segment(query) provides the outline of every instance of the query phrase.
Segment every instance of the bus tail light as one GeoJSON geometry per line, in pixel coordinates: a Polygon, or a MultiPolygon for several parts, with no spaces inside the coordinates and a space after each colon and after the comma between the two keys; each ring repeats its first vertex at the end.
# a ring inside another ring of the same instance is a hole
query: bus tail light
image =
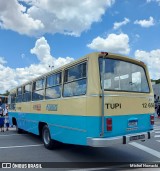
{"type": "Polygon", "coordinates": [[[151,125],[154,125],[154,115],[150,115],[150,121],[151,125]]]}
{"type": "Polygon", "coordinates": [[[107,131],[112,131],[112,118],[107,118],[106,121],[106,125],[107,131]]]}

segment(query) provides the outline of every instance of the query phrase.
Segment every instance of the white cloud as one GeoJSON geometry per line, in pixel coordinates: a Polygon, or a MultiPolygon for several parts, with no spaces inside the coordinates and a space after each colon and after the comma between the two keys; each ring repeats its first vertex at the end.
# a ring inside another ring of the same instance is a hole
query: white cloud
{"type": "Polygon", "coordinates": [[[158,50],[153,50],[149,52],[141,50],[136,50],[135,53],[135,58],[144,62],[147,64],[149,70],[150,76],[153,79],[159,79],[160,77],[160,66],[159,68],[160,60],[160,49],[156,49],[158,50]]]}
{"type": "Polygon", "coordinates": [[[43,37],[40,38],[36,41],[35,46],[34,48],[30,50],[31,54],[35,54],[41,63],[48,64],[52,62],[53,60],[53,58],[50,53],[50,48],[49,44],[48,44],[46,39],[43,37]]]}
{"type": "Polygon", "coordinates": [[[147,0],[147,3],[154,2],[158,3],[159,7],[160,5],[160,0],[147,0]]]}
{"type": "Polygon", "coordinates": [[[120,28],[120,27],[129,23],[131,21],[127,18],[124,18],[124,21],[120,22],[116,22],[114,23],[114,27],[113,27],[115,30],[120,28]]]}
{"type": "Polygon", "coordinates": [[[3,65],[7,63],[7,61],[3,58],[5,57],[0,57],[0,65],[3,65]]]}
{"type": "Polygon", "coordinates": [[[65,64],[74,60],[74,59],[69,57],[63,58],[61,57],[57,58],[57,59],[52,56],[50,52],[50,47],[47,41],[44,37],[42,37],[38,39],[35,44],[35,47],[30,50],[31,54],[35,54],[39,60],[40,61],[40,65],[44,65],[48,68],[49,65],[53,65],[54,67],[55,68],[56,68],[65,64]]]}
{"type": "Polygon", "coordinates": [[[38,19],[34,19],[26,13],[26,8],[22,5],[21,5],[16,1],[18,0],[11,0],[3,1],[5,0],[0,0],[0,27],[4,29],[10,29],[17,32],[21,34],[25,34],[30,35],[37,34],[37,31],[42,30],[44,27],[43,23],[39,20],[38,19]]]}
{"type": "Polygon", "coordinates": [[[116,53],[127,54],[130,52],[129,42],[129,38],[127,34],[124,34],[122,33],[118,35],[116,34],[111,34],[107,36],[109,37],[103,38],[99,37],[99,36],[92,40],[92,42],[86,46],[88,47],[95,50],[102,51],[108,51],[116,53]]]}
{"type": "Polygon", "coordinates": [[[149,20],[137,20],[133,23],[136,24],[137,24],[141,26],[142,27],[149,27],[155,25],[155,20],[154,22],[153,16],[152,18],[150,15],[149,20]]]}
{"type": "Polygon", "coordinates": [[[74,1],[74,0],[34,0],[11,0],[3,1],[5,0],[0,0],[0,26],[5,29],[10,29],[18,32],[21,34],[34,35],[38,35],[46,33],[59,33],[71,35],[78,36],[84,31],[90,29],[92,23],[101,21],[101,16],[105,13],[106,9],[110,7],[114,4],[115,0],[100,0],[102,1],[96,0],[95,1],[89,0],[84,0],[86,1],[78,0],[74,1]],[[24,6],[25,2],[27,5],[26,7],[24,6]],[[23,1],[23,6],[22,4],[23,1]]]}
{"type": "Polygon", "coordinates": [[[0,71],[1,69],[0,76],[0,93],[4,93],[5,91],[11,89],[9,88],[14,87],[18,85],[18,83],[19,82],[15,81],[15,75],[16,77],[15,71],[14,69],[7,67],[3,66],[5,65],[0,64],[0,71]]]}
{"type": "Polygon", "coordinates": [[[74,59],[70,57],[63,58],[63,57],[56,58],[51,55],[50,52],[50,47],[47,41],[44,37],[42,37],[38,39],[35,44],[35,47],[30,50],[31,53],[36,55],[37,59],[38,57],[39,63],[37,64],[33,64],[28,67],[22,68],[18,68],[14,69],[3,65],[6,64],[6,60],[5,62],[4,58],[0,57],[0,71],[1,69],[0,76],[0,93],[2,93],[8,90],[28,81],[45,73],[49,71],[50,71],[49,65],[51,64],[56,68],[73,61],[74,59]]]}

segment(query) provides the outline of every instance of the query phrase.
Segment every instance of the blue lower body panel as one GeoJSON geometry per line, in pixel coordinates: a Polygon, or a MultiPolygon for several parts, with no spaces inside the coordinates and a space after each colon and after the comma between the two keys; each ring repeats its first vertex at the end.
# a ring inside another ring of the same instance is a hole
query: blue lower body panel
{"type": "MultiPolygon", "coordinates": [[[[93,137],[97,138],[100,137],[101,129],[101,117],[99,116],[80,116],[66,115],[44,114],[19,113],[15,112],[9,112],[9,117],[12,122],[12,118],[16,118],[18,125],[18,127],[29,132],[39,135],[39,122],[44,122],[48,124],[50,131],[51,134],[51,138],[59,141],[65,143],[83,145],[87,145],[87,137],[93,137]]],[[[105,127],[105,132],[104,137],[109,137],[122,136],[127,134],[143,132],[148,131],[153,129],[153,127],[150,123],[150,115],[148,114],[142,114],[136,115],[138,114],[134,115],[112,116],[111,115],[112,121],[112,131],[107,131],[106,128],[107,126],[105,121],[104,129],[105,127]],[[131,121],[135,121],[135,124],[130,125],[131,121]]],[[[105,119],[107,118],[109,117],[105,117],[105,119]]]]}

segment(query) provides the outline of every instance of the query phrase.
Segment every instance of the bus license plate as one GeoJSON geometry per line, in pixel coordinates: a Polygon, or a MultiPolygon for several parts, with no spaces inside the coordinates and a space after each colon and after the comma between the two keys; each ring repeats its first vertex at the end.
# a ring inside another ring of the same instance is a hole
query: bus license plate
{"type": "Polygon", "coordinates": [[[130,137],[130,141],[140,140],[145,138],[145,135],[143,133],[142,135],[132,136],[130,137]]]}
{"type": "Polygon", "coordinates": [[[132,120],[128,122],[128,126],[131,127],[135,127],[139,124],[138,123],[136,120],[132,120]]]}

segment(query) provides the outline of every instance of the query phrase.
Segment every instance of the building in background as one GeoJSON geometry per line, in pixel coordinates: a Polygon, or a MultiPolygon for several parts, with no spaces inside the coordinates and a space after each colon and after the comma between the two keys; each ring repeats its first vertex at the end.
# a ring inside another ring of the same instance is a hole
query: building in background
{"type": "Polygon", "coordinates": [[[157,97],[160,96],[160,84],[154,84],[152,81],[152,85],[154,93],[157,97]]]}

